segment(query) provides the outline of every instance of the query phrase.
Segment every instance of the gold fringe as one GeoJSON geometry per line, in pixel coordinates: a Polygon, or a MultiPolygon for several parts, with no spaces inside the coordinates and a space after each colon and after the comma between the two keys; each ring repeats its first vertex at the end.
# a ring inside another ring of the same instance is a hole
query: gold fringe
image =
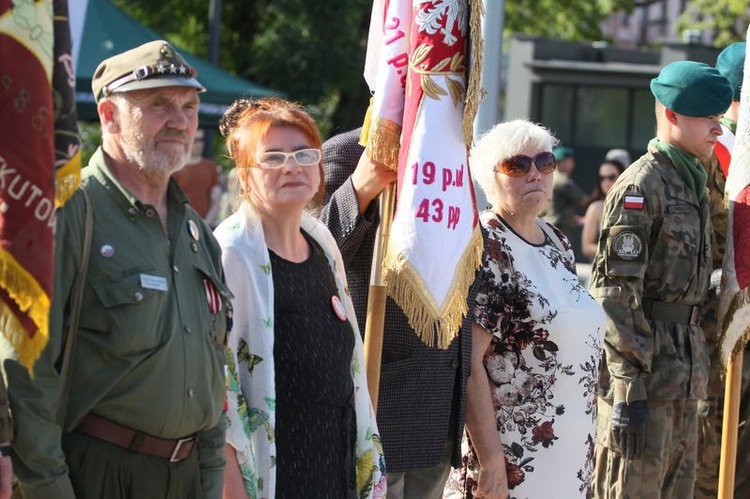
{"type": "Polygon", "coordinates": [[[738,345],[744,346],[750,339],[750,289],[746,288],[736,293],[732,299],[722,322],[722,329],[720,341],[722,358],[722,371],[725,371],[730,357],[738,345]]]}
{"type": "Polygon", "coordinates": [[[482,239],[479,227],[475,227],[469,245],[456,269],[454,280],[444,305],[441,310],[423,285],[423,281],[416,271],[402,254],[397,253],[389,246],[383,265],[384,269],[384,281],[389,295],[403,310],[415,332],[427,346],[447,349],[460,330],[461,324],[468,311],[467,295],[475,277],[476,269],[481,265],[482,253],[482,239]]]}
{"type": "Polygon", "coordinates": [[[391,121],[379,116],[373,124],[371,120],[368,137],[367,151],[370,158],[375,161],[383,164],[394,170],[397,170],[400,147],[401,126],[391,121]]]}
{"type": "Polygon", "coordinates": [[[371,95],[368,107],[366,111],[361,132],[360,134],[360,138],[358,143],[363,147],[367,147],[367,142],[370,132],[372,116],[373,104],[373,98],[371,95]]]}
{"type": "Polygon", "coordinates": [[[3,333],[17,351],[20,362],[31,372],[33,365],[47,342],[49,334],[49,321],[50,297],[41,287],[36,279],[18,262],[10,252],[0,248],[0,285],[17,305],[20,311],[28,315],[37,328],[33,337],[29,337],[28,333],[9,307],[4,304],[0,305],[0,327],[3,333]]]}
{"type": "Polygon", "coordinates": [[[65,204],[65,203],[79,187],[81,176],[81,163],[82,165],[81,151],[79,150],[64,166],[56,170],[55,189],[55,200],[57,208],[65,204]]]}
{"type": "Polygon", "coordinates": [[[481,29],[482,19],[485,13],[483,0],[469,0],[471,9],[470,14],[470,44],[471,48],[470,65],[468,69],[468,77],[465,106],[464,106],[462,122],[462,130],[465,144],[467,148],[471,148],[473,141],[473,126],[478,107],[479,102],[483,96],[484,92],[481,86],[481,77],[483,62],[484,42],[481,29]]]}

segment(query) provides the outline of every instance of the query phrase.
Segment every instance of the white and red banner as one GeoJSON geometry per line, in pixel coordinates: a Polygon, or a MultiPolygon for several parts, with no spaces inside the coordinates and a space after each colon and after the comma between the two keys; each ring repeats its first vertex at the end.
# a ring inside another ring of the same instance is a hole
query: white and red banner
{"type": "Polygon", "coordinates": [[[725,366],[738,341],[747,341],[750,334],[750,294],[748,288],[750,284],[750,102],[745,89],[750,89],[750,57],[745,57],[743,88],[738,119],[737,132],[731,152],[731,160],[725,186],[725,196],[728,200],[729,208],[726,248],[722,272],[721,295],[719,317],[723,334],[722,349],[722,357],[725,366]]]}
{"type": "Polygon", "coordinates": [[[469,70],[477,77],[482,73],[477,61],[469,68],[469,55],[470,21],[479,27],[482,2],[477,0],[375,0],[369,44],[365,77],[374,93],[366,149],[371,158],[398,169],[397,202],[384,263],[384,280],[389,294],[405,312],[413,328],[427,344],[446,348],[457,333],[466,311],[468,290],[481,259],[481,238],[468,159],[469,138],[464,132],[467,119],[470,127],[475,113],[478,89],[469,84],[469,70]]]}

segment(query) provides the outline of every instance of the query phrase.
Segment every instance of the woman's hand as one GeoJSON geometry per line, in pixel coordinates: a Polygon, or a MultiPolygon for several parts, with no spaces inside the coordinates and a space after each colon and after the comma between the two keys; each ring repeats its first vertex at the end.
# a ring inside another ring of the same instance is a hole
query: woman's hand
{"type": "Polygon", "coordinates": [[[504,456],[500,456],[501,458],[495,462],[487,466],[481,466],[479,471],[478,484],[477,488],[473,492],[473,497],[481,499],[507,499],[509,493],[507,476],[505,466],[504,456]]]}
{"type": "Polygon", "coordinates": [[[248,499],[248,494],[245,487],[235,449],[230,444],[225,444],[225,452],[226,464],[224,480],[223,499],[248,499]]]}

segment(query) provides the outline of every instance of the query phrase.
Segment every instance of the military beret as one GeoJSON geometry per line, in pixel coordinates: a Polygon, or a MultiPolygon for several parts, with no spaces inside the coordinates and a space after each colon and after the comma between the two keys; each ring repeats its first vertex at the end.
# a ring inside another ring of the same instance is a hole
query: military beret
{"type": "Polygon", "coordinates": [[[92,79],[92,89],[97,104],[100,99],[113,93],[144,89],[173,86],[192,87],[202,92],[206,90],[196,79],[197,73],[174,48],[171,44],[163,40],[156,40],[113,56],[100,63],[95,72],[92,79]]]}
{"type": "Polygon", "coordinates": [[[727,47],[719,54],[716,64],[716,68],[720,74],[726,77],[730,82],[734,90],[733,100],[739,101],[741,92],[746,51],[746,42],[737,42],[727,47]]]}
{"type": "Polygon", "coordinates": [[[724,113],[731,103],[733,92],[730,82],[714,68],[706,64],[692,61],[677,61],[664,66],[657,77],[651,80],[650,88],[654,97],[666,107],[682,115],[694,117],[705,117],[724,113]]]}
{"type": "Polygon", "coordinates": [[[554,156],[557,161],[560,161],[573,156],[574,155],[574,151],[572,148],[564,146],[557,146],[552,151],[554,156]]]}

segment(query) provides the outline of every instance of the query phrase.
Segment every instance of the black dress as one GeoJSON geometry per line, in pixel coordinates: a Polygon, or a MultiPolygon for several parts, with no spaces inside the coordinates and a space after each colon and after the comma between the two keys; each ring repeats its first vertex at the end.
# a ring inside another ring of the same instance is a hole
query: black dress
{"type": "Polygon", "coordinates": [[[356,429],[353,400],[353,383],[350,370],[354,344],[353,332],[347,319],[337,316],[333,302],[338,293],[334,277],[326,257],[319,245],[303,231],[304,235],[311,247],[311,256],[303,263],[291,263],[270,251],[274,289],[274,352],[277,404],[276,411],[276,458],[276,498],[343,498],[356,497],[355,463],[353,458],[356,429]]]}

